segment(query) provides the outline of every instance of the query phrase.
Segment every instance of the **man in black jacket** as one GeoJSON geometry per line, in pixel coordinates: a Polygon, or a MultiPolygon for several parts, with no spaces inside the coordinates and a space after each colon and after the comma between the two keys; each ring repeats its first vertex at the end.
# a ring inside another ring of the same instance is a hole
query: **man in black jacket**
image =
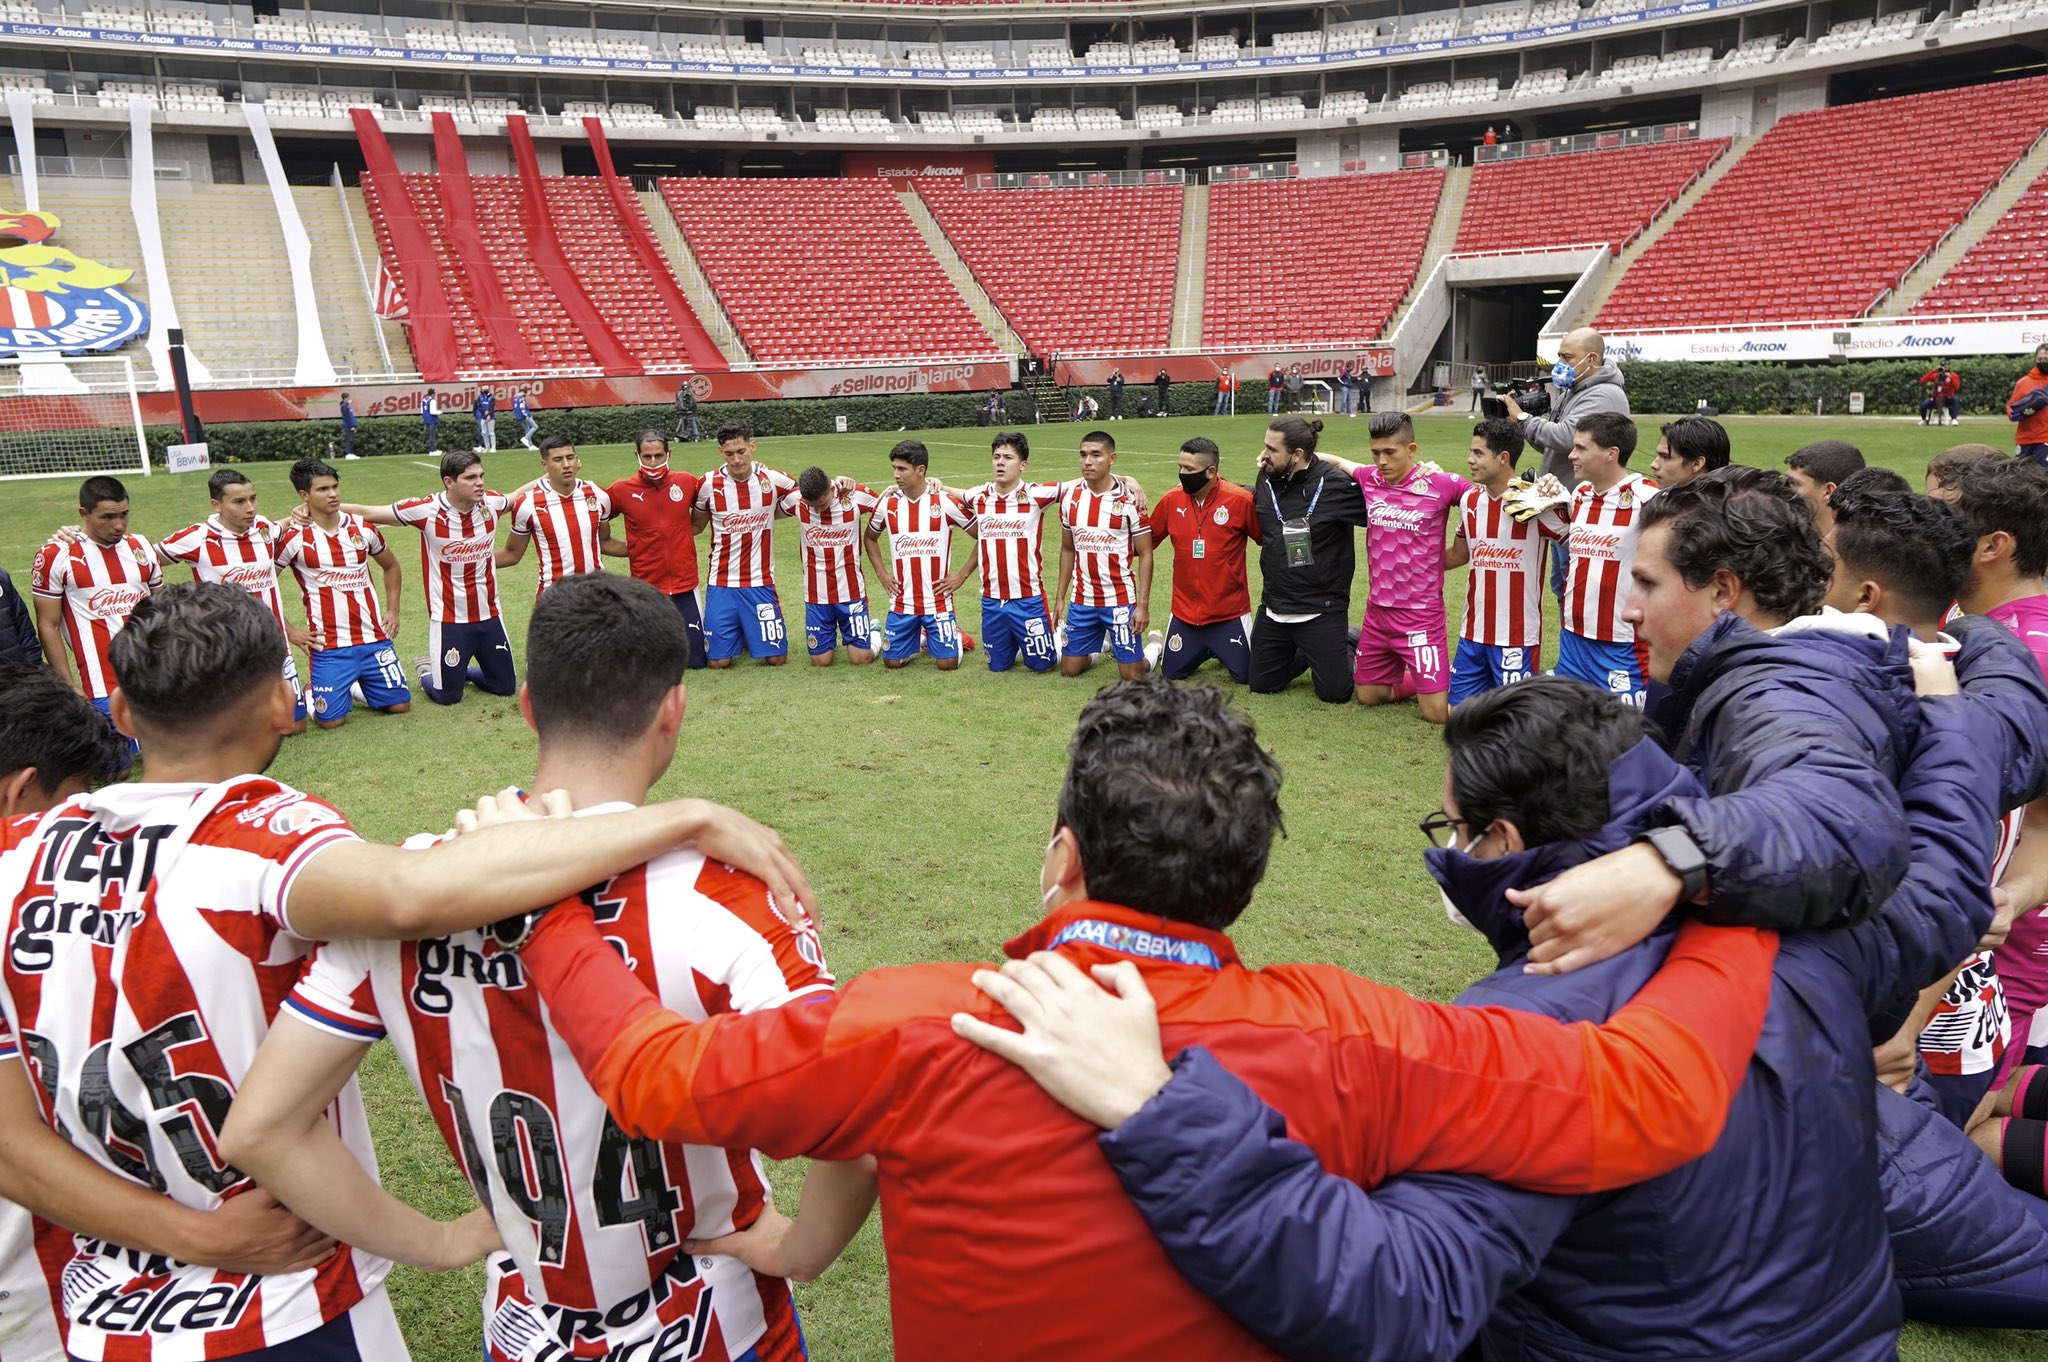
{"type": "Polygon", "coordinates": [[[0,569],[0,658],[32,666],[44,665],[39,636],[31,614],[4,569],[0,569]]]}
{"type": "Polygon", "coordinates": [[[1275,419],[1266,432],[1253,494],[1263,536],[1260,558],[1263,595],[1253,623],[1249,685],[1254,693],[1276,693],[1307,669],[1319,700],[1341,704],[1352,697],[1353,645],[1348,632],[1349,594],[1356,567],[1355,529],[1366,524],[1366,503],[1351,473],[1314,453],[1322,423],[1291,415],[1275,419]]]}

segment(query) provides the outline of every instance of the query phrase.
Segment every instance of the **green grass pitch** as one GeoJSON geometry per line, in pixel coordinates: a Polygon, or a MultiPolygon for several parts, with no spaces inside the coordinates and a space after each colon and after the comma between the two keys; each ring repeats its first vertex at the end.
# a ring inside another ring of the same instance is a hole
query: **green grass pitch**
{"type": "MultiPolygon", "coordinates": [[[[1102,663],[1081,678],[987,671],[978,652],[950,675],[928,665],[810,668],[801,657],[801,580],[794,532],[776,534],[777,574],[799,656],[778,670],[743,661],[729,672],[691,672],[682,746],[656,796],[699,795],[731,804],[778,828],[805,863],[820,896],[828,958],[842,979],[874,966],[931,959],[997,959],[1001,942],[1036,919],[1036,877],[1074,715],[1115,670],[1102,663]]],[[[1443,1000],[1491,965],[1480,938],[1447,922],[1421,866],[1416,821],[1439,806],[1443,768],[1437,736],[1409,705],[1372,710],[1318,704],[1304,680],[1282,695],[1239,698],[1285,769],[1286,837],[1236,935],[1248,961],[1323,960],[1443,1000]]],[[[288,740],[273,769],[280,779],[334,800],[367,836],[388,840],[449,826],[453,811],[482,793],[531,780],[534,745],[513,701],[470,691],[459,708],[418,701],[410,716],[355,715],[343,729],[288,740]]],[[[460,1212],[470,1195],[388,1046],[378,1046],[363,1073],[386,1182],[401,1196],[443,1217],[460,1212]]],[[[1973,420],[1947,431],[1896,419],[1731,418],[1737,460],[1774,467],[1800,443],[1842,436],[1918,483],[1928,457],[1955,442],[2010,440],[2005,421],[1973,420]]],[[[890,1356],[885,1269],[875,1220],[838,1265],[797,1294],[814,1357],[879,1360],[890,1356]]],[[[479,1347],[480,1270],[434,1277],[401,1269],[391,1283],[416,1362],[473,1362],[479,1347]]],[[[1140,479],[1154,499],[1174,486],[1175,454],[1182,439],[1208,433],[1224,448],[1224,476],[1249,483],[1265,418],[1127,420],[1107,427],[1123,442],[1118,469],[1140,479]]],[[[34,549],[54,525],[74,519],[74,482],[11,482],[0,510],[0,560],[23,588],[34,549]]],[[[880,488],[889,482],[888,448],[900,436],[872,434],[762,440],[761,460],[792,473],[813,462],[880,488]]],[[[208,511],[202,477],[129,477],[135,530],[154,540],[208,511]]],[[[1903,1349],[1910,1361],[2040,1357],[2048,1336],[1911,1328],[1903,1349]]],[[[423,455],[342,464],[344,499],[372,503],[439,489],[433,463],[423,455]]],[[[935,474],[957,487],[987,479],[987,431],[925,431],[935,474]]],[[[400,653],[408,660],[423,648],[425,614],[413,531],[389,531],[407,574],[400,653]]],[[[1073,477],[1078,425],[1034,427],[1034,478],[1073,477]]],[[[1469,424],[1437,417],[1419,422],[1422,455],[1462,474],[1469,424]]],[[[531,559],[504,575],[503,600],[516,652],[522,649],[535,572],[531,559]]],[[[281,517],[295,501],[282,464],[251,464],[264,512],[281,517]]],[[[515,447],[488,460],[492,486],[509,491],[538,473],[536,457],[515,447]]],[[[584,449],[585,475],[603,484],[630,471],[630,454],[616,446],[584,449]]],[[[1365,459],[1366,421],[1330,419],[1325,450],[1365,459]]],[[[712,446],[677,445],[675,464],[701,473],[718,461],[712,446]]],[[[1163,561],[1155,575],[1152,618],[1164,626],[1172,575],[1163,561]]],[[[799,1165],[776,1168],[781,1203],[792,1212],[799,1165]]],[[[978,633],[978,596],[962,595],[961,627],[978,633]]],[[[1645,447],[1631,463],[1647,470],[1657,422],[1643,420],[1645,447]]],[[[1446,583],[1454,621],[1464,583],[1455,571],[1446,583]]],[[[1353,603],[1364,602],[1363,553],[1353,603]]]]}

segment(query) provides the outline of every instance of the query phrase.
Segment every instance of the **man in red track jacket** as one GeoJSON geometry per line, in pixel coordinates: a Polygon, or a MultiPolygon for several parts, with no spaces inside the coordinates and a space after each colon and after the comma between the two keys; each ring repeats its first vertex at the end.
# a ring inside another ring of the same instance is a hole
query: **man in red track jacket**
{"type": "Polygon", "coordinates": [[[2016,423],[2015,439],[2017,456],[2048,467],[2048,343],[2042,343],[2034,352],[2033,366],[2015,382],[2007,408],[2008,418],[2016,423]]]}
{"type": "MultiPolygon", "coordinates": [[[[1079,965],[1132,961],[1157,999],[1167,1051],[1205,1045],[1279,1109],[1332,1170],[1369,1187],[1403,1170],[1460,1170],[1556,1193],[1616,1188],[1676,1167],[1711,1147],[1761,1026],[1776,938],[1740,929],[1686,927],[1664,970],[1603,1027],[1562,1024],[1524,1012],[1434,1005],[1325,966],[1244,967],[1224,931],[1251,899],[1279,824],[1279,769],[1217,692],[1148,678],[1109,686],[1081,712],[1040,886],[1049,915],[1006,947],[1011,955],[1054,949],[1079,965]]],[[[933,964],[866,972],[833,997],[693,1025],[663,1008],[624,966],[577,899],[543,917],[522,955],[564,1039],[627,1134],[838,1159],[878,1156],[896,1355],[903,1362],[1118,1356],[1200,1361],[1272,1357],[1175,1272],[1099,1153],[1094,1128],[1062,1110],[1020,1070],[956,1036],[957,1013],[1009,1022],[972,984],[973,964],[933,964]]]]}
{"type": "Polygon", "coordinates": [[[1928,389],[1920,404],[1920,416],[1923,426],[1929,424],[1930,413],[1934,415],[1937,423],[1953,426],[1959,423],[1960,407],[1959,393],[1961,384],[1960,375],[1952,369],[1948,360],[1944,358],[1939,361],[1937,368],[1923,374],[1919,381],[1928,389]]]}

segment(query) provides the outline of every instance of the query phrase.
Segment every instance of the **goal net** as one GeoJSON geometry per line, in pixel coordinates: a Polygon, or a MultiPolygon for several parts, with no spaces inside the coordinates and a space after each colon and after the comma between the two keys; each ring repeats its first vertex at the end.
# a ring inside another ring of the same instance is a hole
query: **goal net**
{"type": "Polygon", "coordinates": [[[150,471],[133,365],[125,355],[36,359],[0,358],[0,480],[150,471]]]}

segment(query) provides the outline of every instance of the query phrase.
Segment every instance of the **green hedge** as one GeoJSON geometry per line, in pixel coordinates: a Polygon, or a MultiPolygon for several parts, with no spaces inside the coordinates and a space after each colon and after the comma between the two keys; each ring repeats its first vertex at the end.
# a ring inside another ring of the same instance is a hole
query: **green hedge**
{"type": "MultiPolygon", "coordinates": [[[[1934,358],[1902,358],[1839,363],[1787,364],[1737,362],[1633,361],[1622,368],[1633,411],[1676,414],[1691,411],[1702,397],[1719,412],[1746,414],[1813,414],[1817,400],[1829,416],[1847,414],[1849,393],[1863,392],[1866,414],[1893,415],[1917,413],[1924,392],[1919,377],[1936,365],[1934,358]]],[[[1959,357],[1952,363],[1963,379],[1960,395],[1965,413],[2002,414],[2013,384],[2030,361],[2015,357],[1959,357]]]]}
{"type": "MultiPolygon", "coordinates": [[[[834,433],[838,416],[846,415],[850,432],[973,426],[985,397],[977,392],[702,404],[697,418],[707,441],[724,419],[746,419],[760,436],[834,433]]],[[[214,462],[294,461],[307,456],[326,457],[331,447],[339,455],[342,429],[336,418],[299,421],[251,423],[206,423],[206,435],[214,462]]],[[[537,411],[540,434],[562,434],[581,444],[626,444],[644,428],[673,431],[676,418],[672,404],[548,410],[537,411]]],[[[361,419],[356,432],[353,451],[364,457],[421,453],[425,446],[424,427],[415,414],[361,419]]],[[[441,449],[467,448],[473,425],[466,411],[443,415],[441,449]]],[[[144,432],[154,457],[162,463],[165,447],[182,439],[174,426],[148,426],[144,432]]],[[[519,424],[501,411],[497,419],[499,449],[517,448],[519,424]]],[[[1021,392],[1010,394],[1011,419],[1029,419],[1030,406],[1021,392]]]]}

